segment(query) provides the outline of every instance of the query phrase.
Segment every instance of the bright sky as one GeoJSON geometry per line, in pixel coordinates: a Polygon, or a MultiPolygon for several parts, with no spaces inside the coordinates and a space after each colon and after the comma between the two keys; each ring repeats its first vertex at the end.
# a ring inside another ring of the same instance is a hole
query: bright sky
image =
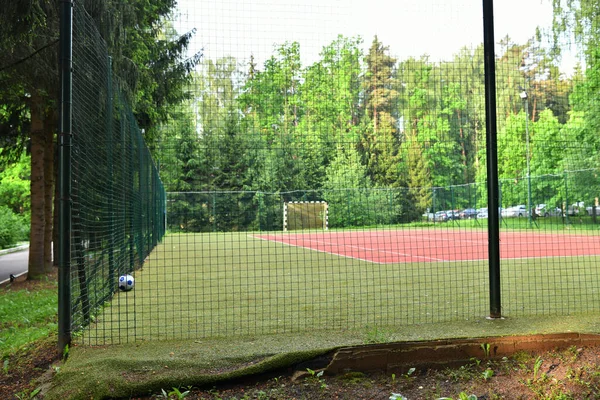
{"type": "MultiPolygon", "coordinates": [[[[389,46],[391,54],[402,60],[409,56],[418,56],[427,53],[433,61],[448,59],[463,46],[474,47],[483,41],[482,0],[252,0],[178,0],[180,13],[179,23],[175,26],[181,31],[197,28],[192,50],[203,48],[205,57],[210,58],[232,55],[240,60],[247,60],[252,53],[260,64],[272,54],[274,45],[294,40],[299,42],[304,66],[315,61],[321,48],[330,43],[340,33],[349,36],[362,36],[366,50],[376,34],[384,45],[389,46]]],[[[536,25],[549,30],[552,20],[552,8],[549,0],[495,0],[495,37],[497,42],[507,34],[517,43],[523,43],[534,35],[536,25]]]]}

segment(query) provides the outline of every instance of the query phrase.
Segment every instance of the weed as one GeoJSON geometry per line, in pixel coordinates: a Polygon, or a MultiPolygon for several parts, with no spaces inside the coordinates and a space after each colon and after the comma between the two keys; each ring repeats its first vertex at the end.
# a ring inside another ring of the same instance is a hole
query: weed
{"type": "Polygon", "coordinates": [[[397,393],[392,393],[389,398],[389,400],[409,400],[406,397],[401,394],[397,393]]]}
{"type": "Polygon", "coordinates": [[[307,368],[307,372],[309,373],[310,377],[311,380],[316,382],[320,385],[320,389],[324,389],[328,388],[326,383],[322,377],[325,371],[321,371],[317,372],[309,368],[307,368]]]}
{"type": "Polygon", "coordinates": [[[385,343],[390,341],[391,334],[391,330],[386,330],[376,327],[378,326],[370,327],[367,326],[366,336],[365,341],[364,339],[365,344],[370,344],[385,343]]]}
{"type": "Polygon", "coordinates": [[[483,349],[485,358],[489,358],[490,354],[490,347],[491,347],[489,343],[483,343],[479,346],[483,349]]]}
{"type": "Polygon", "coordinates": [[[171,391],[167,393],[164,389],[161,389],[161,394],[157,395],[157,398],[170,399],[175,399],[180,400],[185,398],[190,394],[190,390],[185,390],[187,391],[182,392],[177,388],[173,387],[171,391]]]}
{"type": "Polygon", "coordinates": [[[478,366],[480,365],[481,362],[482,361],[474,357],[471,357],[470,360],[471,364],[478,366]]]}
{"type": "Polygon", "coordinates": [[[62,356],[63,360],[66,360],[68,358],[69,352],[69,346],[70,345],[66,344],[63,350],[62,356]]]}
{"type": "Polygon", "coordinates": [[[574,361],[578,358],[580,351],[577,347],[573,345],[568,348],[568,352],[572,355],[572,360],[574,361]]]}
{"type": "MultiPolygon", "coordinates": [[[[219,391],[214,387],[208,391],[211,395],[214,400],[223,400],[219,393],[219,391]]],[[[163,389],[163,394],[166,394],[163,389]]],[[[160,399],[160,396],[156,396],[159,397],[160,399]]]]}
{"type": "Polygon", "coordinates": [[[444,370],[445,375],[447,375],[452,381],[456,382],[461,381],[465,381],[471,379],[473,375],[472,371],[469,370],[469,366],[461,366],[460,368],[456,369],[449,368],[449,369],[444,370]]]}
{"type": "Polygon", "coordinates": [[[534,382],[537,378],[537,375],[543,363],[543,358],[542,360],[541,356],[538,356],[534,364],[533,370],[534,376],[533,374],[533,378],[534,382]]]}
{"type": "Polygon", "coordinates": [[[511,357],[519,364],[524,364],[531,360],[533,358],[531,354],[523,351],[518,351],[511,357]]]}
{"type": "Polygon", "coordinates": [[[349,372],[341,376],[340,379],[351,384],[357,384],[366,379],[366,375],[364,373],[355,371],[353,372],[349,372]]]}
{"type": "Polygon", "coordinates": [[[23,400],[27,399],[29,400],[36,399],[37,393],[38,395],[42,388],[38,388],[32,391],[33,392],[28,393],[28,391],[23,391],[15,394],[15,397],[19,400],[23,400]]]}
{"type": "Polygon", "coordinates": [[[6,375],[8,375],[9,371],[9,360],[8,358],[3,361],[3,373],[6,375]]]}
{"type": "MultiPolygon", "coordinates": [[[[473,394],[469,395],[466,393],[465,392],[461,392],[458,397],[457,400],[477,400],[477,396],[473,394]]],[[[435,400],[453,400],[452,398],[446,397],[442,397],[435,400]]]]}
{"type": "Polygon", "coordinates": [[[587,375],[590,376],[594,376],[594,372],[587,371],[583,368],[572,369],[570,366],[567,370],[566,375],[567,379],[579,385],[589,387],[591,386],[591,383],[582,378],[587,375]]]}
{"type": "Polygon", "coordinates": [[[256,393],[256,399],[259,400],[266,400],[270,398],[270,396],[264,391],[261,390],[256,393]]]}
{"type": "Polygon", "coordinates": [[[494,372],[491,368],[487,368],[484,372],[483,370],[482,376],[485,381],[489,380],[494,374],[494,372]]]}
{"type": "Polygon", "coordinates": [[[406,378],[409,378],[415,373],[416,369],[416,368],[412,367],[414,368],[410,368],[405,374],[401,375],[406,378]]]}

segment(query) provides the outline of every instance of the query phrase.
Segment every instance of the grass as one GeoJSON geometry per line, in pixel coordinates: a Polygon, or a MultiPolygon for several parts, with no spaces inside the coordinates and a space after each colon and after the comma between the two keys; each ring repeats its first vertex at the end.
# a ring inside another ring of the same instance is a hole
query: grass
{"type": "MultiPolygon", "coordinates": [[[[135,272],[136,285],[133,291],[120,293],[99,313],[95,323],[83,333],[80,343],[96,345],[149,340],[194,339],[251,335],[267,335],[306,332],[316,329],[352,330],[368,328],[383,330],[387,327],[418,324],[476,320],[488,315],[488,264],[486,260],[459,262],[430,262],[378,264],[263,240],[247,233],[206,233],[202,234],[169,234],[151,255],[141,270],[135,272]]],[[[600,282],[600,265],[596,256],[506,260],[502,261],[503,314],[510,317],[533,315],[568,315],[600,310],[595,300],[600,282]]],[[[443,243],[452,246],[459,252],[470,243],[443,243]]]]}
{"type": "Polygon", "coordinates": [[[57,330],[57,289],[56,282],[52,283],[49,282],[46,289],[31,291],[25,289],[13,290],[10,286],[1,290],[0,303],[0,356],[4,358],[24,345],[45,337],[57,330]]]}

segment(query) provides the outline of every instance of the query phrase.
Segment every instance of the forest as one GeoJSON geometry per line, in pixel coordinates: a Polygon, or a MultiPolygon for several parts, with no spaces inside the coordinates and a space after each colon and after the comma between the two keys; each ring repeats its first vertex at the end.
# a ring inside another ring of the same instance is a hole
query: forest
{"type": "MultiPolygon", "coordinates": [[[[418,221],[425,212],[487,206],[483,45],[462,48],[451,60],[434,62],[427,56],[398,60],[392,56],[394,51],[374,37],[365,55],[361,38],[340,36],[322,48],[319,59],[310,65],[302,66],[300,43],[290,41],[276,46],[271,56],[259,66],[251,55],[246,63],[230,57],[202,60],[188,89],[191,97],[160,128],[162,141],[157,147],[162,179],[171,195],[169,214],[172,229],[209,230],[281,229],[282,203],[288,201],[327,201],[331,227],[360,226],[418,221]]],[[[579,66],[569,74],[560,71],[556,56],[539,33],[525,44],[518,44],[505,37],[497,44],[498,155],[503,207],[526,203],[529,188],[533,204],[543,203],[562,208],[575,202],[593,203],[599,195],[597,177],[599,140],[595,127],[598,88],[597,53],[590,54],[590,67],[585,71],[579,66]]]]}

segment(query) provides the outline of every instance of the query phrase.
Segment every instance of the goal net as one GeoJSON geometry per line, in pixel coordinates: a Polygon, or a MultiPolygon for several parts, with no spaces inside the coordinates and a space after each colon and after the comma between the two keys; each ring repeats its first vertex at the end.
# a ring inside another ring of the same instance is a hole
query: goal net
{"type": "Polygon", "coordinates": [[[321,201],[313,201],[309,202],[288,202],[284,203],[284,231],[292,230],[313,229],[328,229],[328,206],[327,202],[321,201]]]}

